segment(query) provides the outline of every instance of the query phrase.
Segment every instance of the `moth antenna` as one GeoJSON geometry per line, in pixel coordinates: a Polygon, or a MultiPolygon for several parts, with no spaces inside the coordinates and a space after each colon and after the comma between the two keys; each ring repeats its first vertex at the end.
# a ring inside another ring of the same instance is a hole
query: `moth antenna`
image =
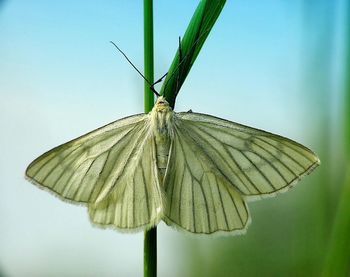
{"type": "Polygon", "coordinates": [[[149,85],[152,92],[158,97],[161,95],[155,90],[154,86],[155,84],[160,82],[166,75],[166,74],[160,79],[156,82],[157,83],[151,84],[150,82],[141,72],[131,61],[123,51],[112,41],[110,41],[111,44],[116,47],[116,48],[124,57],[129,63],[138,73],[149,85]]]}
{"type": "Polygon", "coordinates": [[[151,85],[154,86],[159,83],[167,76],[168,72],[167,72],[155,82],[151,85]]]}
{"type": "Polygon", "coordinates": [[[164,75],[151,85],[151,89],[157,96],[158,97],[161,95],[157,92],[156,91],[154,87],[155,85],[161,82],[162,82],[163,79],[167,76],[168,72],[167,71],[164,75]]]}

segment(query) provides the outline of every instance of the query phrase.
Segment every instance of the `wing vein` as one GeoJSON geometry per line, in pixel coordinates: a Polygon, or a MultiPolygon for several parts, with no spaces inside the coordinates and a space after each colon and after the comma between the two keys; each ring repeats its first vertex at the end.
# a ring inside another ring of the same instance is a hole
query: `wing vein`
{"type": "MultiPolygon", "coordinates": [[[[271,156],[275,158],[275,161],[277,161],[283,166],[291,173],[295,176],[298,176],[293,172],[283,163],[273,154],[268,150],[257,144],[258,143],[253,142],[254,144],[255,145],[265,152],[270,154],[271,156]]],[[[263,156],[261,155],[258,156],[263,159],[267,163],[276,171],[287,184],[289,183],[287,179],[285,177],[273,163],[274,162],[271,162],[263,156]]]]}
{"type": "MultiPolygon", "coordinates": [[[[264,139],[264,137],[255,137],[258,139],[274,148],[278,151],[281,151],[278,147],[269,142],[264,139]]],[[[303,169],[304,169],[304,166],[298,161],[293,157],[287,153],[285,152],[283,152],[283,154],[290,158],[293,161],[299,166],[303,169]]],[[[293,174],[296,175],[298,174],[294,173],[294,172],[293,170],[293,174]]],[[[294,149],[289,147],[291,149],[294,151],[294,149]]],[[[284,145],[287,147],[289,146],[284,145]]]]}
{"type": "Polygon", "coordinates": [[[226,226],[226,229],[229,229],[229,227],[226,213],[224,204],[222,200],[221,192],[219,187],[216,175],[214,175],[215,177],[215,181],[218,191],[220,202],[221,204],[224,217],[226,226]]]}
{"type": "MultiPolygon", "coordinates": [[[[108,194],[112,189],[115,185],[118,180],[123,176],[125,169],[131,158],[135,152],[135,146],[140,143],[135,143],[132,148],[132,149],[127,157],[126,161],[125,161],[121,170],[118,176],[110,187],[106,194],[108,194]]],[[[117,161],[119,156],[121,153],[119,155],[115,155],[114,159],[111,162],[112,165],[107,176],[110,176],[112,171],[114,170],[116,161],[117,161]]],[[[106,177],[101,184],[98,192],[96,198],[97,199],[103,189],[104,189],[105,183],[108,178],[106,177]]],[[[126,139],[127,135],[137,126],[134,126],[125,136],[118,141],[118,142],[122,140],[122,139],[126,139]]],[[[115,144],[109,149],[108,154],[108,156],[113,151],[116,144],[115,144]]],[[[139,138],[141,137],[142,133],[141,131],[140,133],[136,139],[136,142],[139,142],[139,138]]],[[[104,171],[108,158],[106,160],[101,171],[102,172],[104,171]]],[[[120,149],[121,152],[127,148],[125,146],[120,149]]],[[[133,137],[129,139],[131,141],[133,137]]],[[[135,133],[138,134],[138,132],[135,133]]]]}
{"type": "Polygon", "coordinates": [[[147,212],[148,218],[150,218],[150,214],[149,199],[148,195],[147,186],[145,175],[145,173],[146,172],[142,171],[142,179],[144,184],[144,188],[146,201],[147,212]]]}
{"type": "MultiPolygon", "coordinates": [[[[239,149],[237,149],[230,145],[226,143],[222,142],[218,142],[222,144],[225,151],[233,161],[234,163],[237,167],[247,179],[254,188],[260,193],[262,193],[261,192],[254,184],[249,177],[241,167],[233,156],[227,148],[227,147],[231,147],[239,151],[239,149]]],[[[214,146],[207,140],[202,137],[203,141],[204,139],[208,145],[211,145],[213,150],[217,153],[222,160],[223,161],[225,161],[225,159],[221,154],[216,148],[215,146],[214,146]]],[[[198,128],[209,136],[218,141],[215,137],[200,127],[198,125],[198,128]]],[[[243,185],[245,185],[245,183],[238,174],[233,174],[240,180],[243,185]]],[[[235,172],[235,169],[228,163],[227,162],[228,167],[234,172],[235,172]]],[[[229,181],[232,185],[238,189],[238,186],[229,181]]],[[[193,132],[196,132],[194,131],[196,130],[192,129],[193,132]]],[[[247,188],[249,192],[249,188],[247,186],[247,188]]]]}
{"type": "Polygon", "coordinates": [[[257,167],[255,163],[248,157],[244,151],[240,151],[240,152],[250,163],[256,170],[256,171],[260,173],[260,174],[271,187],[273,190],[277,190],[277,189],[272,183],[269,178],[265,175],[263,171],[261,171],[259,167],[257,167]]]}
{"type": "MultiPolygon", "coordinates": [[[[228,147],[233,147],[225,144],[224,143],[224,148],[227,153],[231,158],[232,160],[240,171],[246,178],[249,182],[254,188],[258,193],[262,193],[254,183],[249,176],[242,168],[236,160],[232,154],[227,148],[228,147]]],[[[250,191],[248,187],[247,186],[248,191],[250,191]]],[[[245,184],[244,181],[243,184],[245,184]]],[[[236,150],[238,151],[237,148],[236,150]]]]}

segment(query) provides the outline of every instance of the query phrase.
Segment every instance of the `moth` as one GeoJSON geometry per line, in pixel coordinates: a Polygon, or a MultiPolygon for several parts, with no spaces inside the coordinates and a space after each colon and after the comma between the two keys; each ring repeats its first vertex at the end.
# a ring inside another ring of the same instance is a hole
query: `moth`
{"type": "Polygon", "coordinates": [[[146,230],[158,224],[162,220],[169,225],[192,233],[211,234],[217,232],[239,233],[246,229],[250,218],[246,202],[251,199],[256,199],[286,191],[297,183],[305,175],[309,173],[321,163],[317,155],[301,144],[284,137],[205,114],[190,112],[174,112],[164,98],[159,96],[151,113],[134,115],[116,121],[48,151],[30,164],[26,171],[27,178],[39,186],[52,192],[64,200],[87,205],[91,223],[126,230],[146,230]]]}

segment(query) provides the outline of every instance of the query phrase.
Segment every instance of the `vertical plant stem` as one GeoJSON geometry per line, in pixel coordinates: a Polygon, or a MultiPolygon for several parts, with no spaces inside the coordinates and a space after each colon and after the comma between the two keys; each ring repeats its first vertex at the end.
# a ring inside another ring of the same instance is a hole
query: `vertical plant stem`
{"type": "Polygon", "coordinates": [[[144,277],[156,277],[157,275],[157,227],[154,227],[149,230],[145,231],[144,238],[144,277]]]}
{"type": "MultiPolygon", "coordinates": [[[[154,83],[154,70],[153,37],[153,0],[144,0],[144,74],[146,78],[150,83],[154,83]]],[[[154,227],[144,233],[144,277],[155,277],[157,274],[157,231],[156,227],[154,227]]],[[[146,113],[150,111],[154,104],[154,97],[153,93],[150,88],[149,84],[145,80],[144,85],[144,110],[146,113]]]]}
{"type": "MultiPolygon", "coordinates": [[[[146,78],[150,83],[154,83],[154,69],[153,38],[153,0],[144,0],[144,74],[146,78]]],[[[150,88],[149,84],[145,80],[144,85],[144,110],[147,114],[151,110],[154,104],[154,97],[153,93],[150,88]]]]}

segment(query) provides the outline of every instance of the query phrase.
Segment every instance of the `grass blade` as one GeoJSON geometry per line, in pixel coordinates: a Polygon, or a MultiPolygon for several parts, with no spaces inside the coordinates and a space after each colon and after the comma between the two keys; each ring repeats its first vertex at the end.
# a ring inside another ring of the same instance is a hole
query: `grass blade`
{"type": "Polygon", "coordinates": [[[202,0],[198,5],[180,44],[169,70],[160,92],[160,94],[165,96],[170,105],[174,108],[176,97],[189,72],[199,53],[209,33],[216,21],[226,1],[227,0],[202,0]]]}

